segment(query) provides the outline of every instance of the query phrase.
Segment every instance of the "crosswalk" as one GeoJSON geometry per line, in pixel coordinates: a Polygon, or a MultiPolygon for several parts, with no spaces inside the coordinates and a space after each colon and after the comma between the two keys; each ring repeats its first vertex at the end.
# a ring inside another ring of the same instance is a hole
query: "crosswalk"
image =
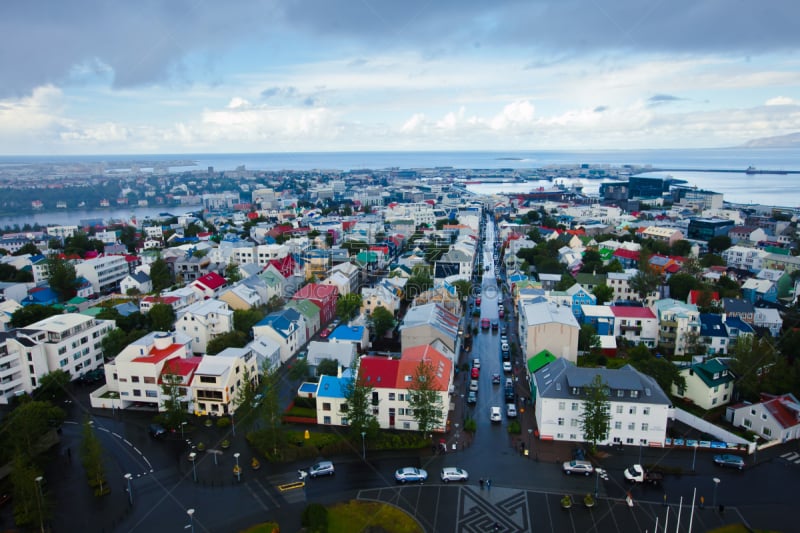
{"type": "Polygon", "coordinates": [[[788,462],[791,462],[800,465],[800,453],[796,452],[789,452],[782,454],[780,457],[788,462]]]}

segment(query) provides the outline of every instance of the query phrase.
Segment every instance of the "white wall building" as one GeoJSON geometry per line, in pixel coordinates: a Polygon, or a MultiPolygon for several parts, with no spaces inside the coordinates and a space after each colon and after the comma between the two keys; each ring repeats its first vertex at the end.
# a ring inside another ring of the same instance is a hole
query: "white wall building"
{"type": "Polygon", "coordinates": [[[233,312],[226,302],[214,299],[209,299],[196,302],[179,312],[175,324],[175,330],[179,331],[192,339],[193,350],[197,353],[206,353],[208,342],[219,335],[233,331],[233,312]]]}
{"type": "Polygon", "coordinates": [[[124,256],[103,256],[84,261],[84,262],[77,264],[75,268],[77,276],[83,276],[91,283],[95,293],[99,293],[118,290],[120,281],[126,277],[129,273],[127,262],[124,256]]]}

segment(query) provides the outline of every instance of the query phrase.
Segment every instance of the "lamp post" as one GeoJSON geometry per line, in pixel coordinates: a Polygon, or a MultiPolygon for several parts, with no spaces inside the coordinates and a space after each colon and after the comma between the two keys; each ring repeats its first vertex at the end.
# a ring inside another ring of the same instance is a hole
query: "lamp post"
{"type": "Polygon", "coordinates": [[[127,481],[127,488],[129,496],[129,501],[130,505],[133,505],[132,489],[131,485],[132,475],[133,474],[127,473],[123,476],[127,481]]]}
{"type": "Polygon", "coordinates": [[[186,421],[182,421],[180,424],[181,434],[181,440],[184,441],[185,441],[184,434],[184,427],[187,423],[186,421]]]}
{"type": "Polygon", "coordinates": [[[758,463],[757,462],[757,442],[758,436],[756,435],[753,436],[754,450],[754,464],[758,463]]]}
{"type": "Polygon", "coordinates": [[[719,478],[715,477],[716,478],[713,478],[714,485],[713,496],[713,507],[716,508],[717,503],[717,488],[721,480],[719,478]]]}
{"type": "Polygon", "coordinates": [[[35,480],[37,487],[37,507],[40,519],[40,527],[41,533],[44,533],[45,529],[44,530],[42,507],[42,502],[43,496],[42,498],[41,483],[44,477],[40,476],[36,476],[35,480]]]}
{"type": "Polygon", "coordinates": [[[642,462],[642,445],[641,440],[640,438],[639,455],[639,463],[641,466],[642,462]]]}
{"type": "Polygon", "coordinates": [[[362,459],[365,460],[365,437],[366,433],[363,431],[361,432],[362,440],[362,459]]]}
{"type": "Polygon", "coordinates": [[[190,529],[190,533],[194,533],[193,520],[193,516],[195,512],[195,509],[191,508],[186,511],[188,516],[189,516],[190,522],[184,529],[190,529]]]}
{"type": "Polygon", "coordinates": [[[693,473],[695,471],[696,457],[696,456],[698,445],[696,442],[693,447],[693,452],[692,469],[693,473]]]}
{"type": "Polygon", "coordinates": [[[196,452],[192,452],[189,454],[189,458],[192,463],[193,477],[194,482],[197,482],[196,467],[196,462],[195,464],[196,456],[197,456],[196,452]]]}
{"type": "Polygon", "coordinates": [[[241,470],[239,466],[239,458],[240,454],[241,453],[237,452],[233,454],[236,462],[236,467],[237,481],[240,481],[241,471],[241,470]]]}
{"type": "Polygon", "coordinates": [[[599,489],[599,471],[596,467],[595,470],[596,477],[595,490],[595,501],[598,497],[599,489]]]}
{"type": "Polygon", "coordinates": [[[526,431],[528,431],[529,438],[528,449],[528,453],[530,457],[532,449],[531,446],[531,442],[533,430],[534,429],[530,428],[526,431]]]}

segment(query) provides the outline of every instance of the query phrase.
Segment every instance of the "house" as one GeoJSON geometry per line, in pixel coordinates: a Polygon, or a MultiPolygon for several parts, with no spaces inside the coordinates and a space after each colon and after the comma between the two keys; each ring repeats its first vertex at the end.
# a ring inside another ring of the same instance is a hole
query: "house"
{"type": "Polygon", "coordinates": [[[596,305],[596,297],[580,284],[576,283],[564,292],[569,297],[572,313],[577,319],[580,315],[581,305],[596,305]]]}
{"type": "Polygon", "coordinates": [[[726,411],[726,419],[736,427],[741,427],[753,432],[767,440],[785,442],[791,440],[800,439],[800,401],[791,393],[776,396],[762,393],[760,402],[753,404],[740,404],[728,407],[726,411]]]}
{"type": "Polygon", "coordinates": [[[671,402],[653,378],[638,371],[630,365],[617,369],[575,367],[573,363],[562,357],[537,370],[533,375],[532,384],[535,414],[540,439],[579,442],[586,441],[580,424],[586,395],[595,377],[599,375],[607,387],[611,420],[607,439],[599,443],[652,446],[663,446],[667,435],[668,418],[672,407],[671,402]]]}
{"type": "Polygon", "coordinates": [[[21,300],[21,304],[24,306],[36,304],[37,305],[50,306],[59,302],[58,295],[48,286],[37,286],[30,289],[27,296],[21,300]]]}
{"type": "Polygon", "coordinates": [[[381,283],[373,287],[363,287],[361,290],[362,302],[360,311],[367,315],[371,315],[377,307],[383,307],[395,315],[400,307],[401,299],[395,292],[381,283]]]}
{"type": "Polygon", "coordinates": [[[748,278],[742,285],[742,291],[743,299],[753,304],[761,300],[772,302],[777,302],[778,298],[778,290],[776,284],[772,281],[768,279],[752,278],[748,278]]]}
{"type": "Polygon", "coordinates": [[[297,310],[303,317],[305,323],[306,333],[306,338],[310,339],[320,331],[322,325],[320,317],[321,313],[319,308],[315,304],[308,300],[295,300],[293,299],[286,304],[285,308],[289,308],[297,310]]]}
{"type": "Polygon", "coordinates": [[[309,300],[320,308],[320,325],[328,324],[335,317],[336,311],[336,302],[338,298],[338,290],[335,286],[331,286],[314,283],[309,283],[298,290],[292,297],[293,300],[309,300]]]}
{"type": "Polygon", "coordinates": [[[307,340],[305,320],[296,309],[286,308],[269,314],[252,328],[254,338],[265,336],[278,343],[280,347],[280,359],[282,364],[288,361],[307,340]]]}
{"type": "Polygon", "coordinates": [[[638,270],[634,268],[630,268],[620,273],[607,273],[607,284],[613,291],[612,301],[616,302],[627,301],[640,302],[644,301],[645,305],[651,305],[658,297],[657,292],[653,291],[643,300],[637,292],[630,286],[630,280],[637,275],[638,270]]]}
{"type": "Polygon", "coordinates": [[[257,276],[264,284],[266,288],[266,294],[264,297],[267,302],[274,297],[283,298],[286,283],[286,279],[277,268],[270,264],[257,276]]]}
{"type": "Polygon", "coordinates": [[[402,351],[417,346],[431,345],[436,340],[440,341],[453,353],[457,353],[458,333],[460,318],[446,310],[443,306],[435,303],[425,304],[426,305],[415,306],[409,309],[399,327],[402,351]]]}
{"type": "Polygon", "coordinates": [[[649,226],[639,231],[640,237],[644,239],[653,239],[653,240],[666,243],[670,246],[674,245],[677,242],[684,239],[683,233],[679,230],[674,228],[659,226],[649,226]]]}
{"type": "Polygon", "coordinates": [[[357,350],[364,351],[369,347],[369,331],[366,326],[341,324],[328,336],[328,341],[331,342],[351,343],[356,345],[357,350]]]}
{"type": "Polygon", "coordinates": [[[519,304],[519,338],[524,357],[528,358],[545,350],[573,362],[577,360],[578,340],[580,328],[575,316],[571,312],[570,307],[555,304],[542,299],[538,299],[530,302],[519,304]]]}
{"type": "Polygon", "coordinates": [[[737,245],[729,247],[720,254],[728,267],[756,272],[762,269],[764,259],[769,253],[765,251],[757,248],[752,248],[737,245]]]}
{"type": "Polygon", "coordinates": [[[747,226],[734,226],[729,229],[728,235],[733,245],[740,243],[738,242],[750,243],[752,244],[768,240],[768,235],[762,228],[747,226]]]}
{"type": "Polygon", "coordinates": [[[582,324],[592,325],[597,335],[602,336],[613,335],[615,330],[615,316],[610,306],[586,305],[581,305],[580,319],[582,324]]]}
{"type": "Polygon", "coordinates": [[[777,270],[765,269],[761,269],[756,273],[756,278],[770,280],[774,282],[777,288],[777,299],[786,299],[790,298],[793,287],[792,277],[785,272],[777,270]]]}
{"type": "Polygon", "coordinates": [[[312,341],[307,344],[307,354],[306,359],[313,375],[320,363],[324,360],[328,359],[336,361],[339,367],[349,368],[352,364],[354,359],[357,355],[357,349],[355,344],[349,343],[339,343],[312,341]]]}
{"type": "Polygon", "coordinates": [[[12,299],[6,299],[0,302],[0,331],[8,331],[10,322],[14,312],[15,312],[23,307],[16,301],[12,299]]]}
{"type": "Polygon", "coordinates": [[[752,303],[746,300],[731,298],[722,298],[722,308],[727,317],[737,317],[747,323],[752,325],[754,321],[754,307],[752,303]]]}
{"type": "MultiPolygon", "coordinates": [[[[256,308],[266,304],[267,302],[263,300],[259,291],[246,283],[240,282],[220,293],[218,299],[226,303],[234,310],[246,310],[256,308]]],[[[251,278],[246,278],[260,281],[256,275],[251,278]]]]}
{"type": "Polygon", "coordinates": [[[199,277],[188,285],[197,292],[201,298],[216,298],[226,285],[226,280],[220,275],[215,272],[210,272],[199,277]]]}
{"type": "Polygon", "coordinates": [[[256,354],[245,346],[244,348],[228,348],[216,355],[209,355],[202,357],[191,382],[192,396],[192,411],[199,416],[209,415],[214,416],[233,414],[236,410],[243,393],[244,388],[252,384],[257,385],[259,376],[259,370],[256,354]]]}
{"type": "Polygon", "coordinates": [[[699,340],[706,346],[706,354],[711,355],[724,354],[729,353],[730,345],[730,337],[722,315],[707,313],[700,313],[698,317],[700,324],[700,336],[699,340]]]}
{"type": "Polygon", "coordinates": [[[252,340],[247,346],[256,356],[258,368],[262,371],[273,371],[281,364],[280,355],[280,345],[276,342],[268,337],[264,336],[259,336],[252,340]]]}
{"type": "Polygon", "coordinates": [[[178,331],[193,339],[192,344],[194,353],[206,353],[209,341],[218,336],[233,331],[234,327],[233,320],[233,311],[225,302],[214,299],[209,299],[196,302],[178,312],[174,328],[178,331]]]}
{"type": "Polygon", "coordinates": [[[780,335],[783,324],[783,320],[778,310],[773,308],[755,308],[754,313],[753,326],[767,329],[773,337],[777,337],[780,335]]]}
{"type": "Polygon", "coordinates": [[[348,389],[353,378],[349,368],[342,372],[341,376],[330,376],[326,375],[320,376],[316,394],[317,416],[317,425],[323,425],[348,426],[348,410],[347,399],[348,389]]]}
{"type": "Polygon", "coordinates": [[[676,385],[672,384],[672,395],[689,400],[696,405],[707,410],[729,403],[732,396],[735,378],[728,365],[716,357],[702,362],[692,364],[680,370],[680,375],[685,379],[685,387],[679,389],[676,385]]]}
{"type": "Polygon", "coordinates": [[[632,343],[637,345],[641,343],[645,344],[649,348],[655,348],[657,344],[659,328],[657,318],[651,309],[645,307],[625,306],[610,306],[610,309],[615,317],[613,337],[621,337],[632,343]]]}
{"type": "Polygon", "coordinates": [[[146,294],[152,292],[152,281],[148,274],[141,272],[134,272],[136,273],[129,274],[120,281],[120,292],[123,294],[128,294],[128,291],[133,290],[138,291],[139,294],[146,294]]]}
{"type": "Polygon", "coordinates": [[[698,307],[672,299],[664,299],[654,302],[652,308],[659,320],[659,335],[658,342],[659,346],[670,354],[681,355],[685,354],[695,336],[699,336],[700,330],[698,307]]]}

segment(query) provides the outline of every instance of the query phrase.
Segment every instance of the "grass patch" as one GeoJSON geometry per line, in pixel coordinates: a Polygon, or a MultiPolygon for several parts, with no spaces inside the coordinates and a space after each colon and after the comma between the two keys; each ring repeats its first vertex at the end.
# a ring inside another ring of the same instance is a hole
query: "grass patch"
{"type": "Polygon", "coordinates": [[[316,419],[316,409],[309,408],[303,407],[295,406],[288,410],[284,413],[286,416],[290,416],[310,418],[316,419]]]}
{"type": "Polygon", "coordinates": [[[278,524],[274,522],[268,522],[261,524],[255,525],[247,529],[242,531],[241,533],[279,533],[280,529],[278,524]]]}
{"type": "Polygon", "coordinates": [[[378,526],[390,533],[423,533],[417,522],[404,512],[395,507],[375,502],[363,502],[354,500],[347,503],[337,505],[329,508],[328,517],[328,533],[351,533],[355,531],[361,531],[370,526],[378,526]]]}
{"type": "Polygon", "coordinates": [[[725,526],[715,529],[709,531],[708,533],[770,533],[779,533],[774,531],[768,530],[762,530],[758,529],[754,530],[749,529],[741,524],[730,524],[725,526]]]}

